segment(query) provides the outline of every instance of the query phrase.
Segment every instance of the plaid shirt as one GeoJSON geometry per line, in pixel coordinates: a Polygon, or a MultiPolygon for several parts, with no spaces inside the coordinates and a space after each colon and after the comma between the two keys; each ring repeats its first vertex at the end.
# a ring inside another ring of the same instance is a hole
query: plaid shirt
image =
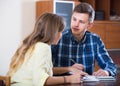
{"type": "Polygon", "coordinates": [[[81,64],[83,64],[85,68],[84,71],[88,73],[88,74],[92,74],[94,72],[95,60],[96,60],[98,64],[102,69],[106,70],[111,74],[109,75],[115,76],[116,74],[116,68],[117,70],[116,66],[106,50],[104,45],[102,41],[99,36],[95,34],[88,31],[86,31],[85,35],[81,42],[76,41],[72,34],[70,29],[64,32],[62,37],[58,44],[59,45],[53,45],[51,46],[52,50],[53,63],[54,67],[64,67],[71,66],[75,63],[74,62],[81,64]]]}

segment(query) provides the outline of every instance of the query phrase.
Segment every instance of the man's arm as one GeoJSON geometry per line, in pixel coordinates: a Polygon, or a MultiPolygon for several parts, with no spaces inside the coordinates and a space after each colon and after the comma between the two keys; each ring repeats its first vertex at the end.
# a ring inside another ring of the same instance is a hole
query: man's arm
{"type": "Polygon", "coordinates": [[[112,76],[116,76],[116,73],[117,69],[115,64],[107,51],[107,49],[105,47],[104,42],[103,44],[102,39],[101,41],[99,36],[98,41],[98,50],[96,60],[97,58],[98,64],[99,65],[101,69],[100,69],[92,74],[95,74],[93,75],[102,76],[100,75],[104,76],[108,76],[106,75],[112,76]]]}

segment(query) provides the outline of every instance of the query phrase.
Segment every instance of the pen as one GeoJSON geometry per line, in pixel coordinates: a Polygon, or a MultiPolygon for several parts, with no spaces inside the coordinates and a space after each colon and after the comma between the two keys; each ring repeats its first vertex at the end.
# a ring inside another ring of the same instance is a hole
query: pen
{"type": "Polygon", "coordinates": [[[69,60],[72,61],[73,63],[77,63],[72,59],[69,60]]]}

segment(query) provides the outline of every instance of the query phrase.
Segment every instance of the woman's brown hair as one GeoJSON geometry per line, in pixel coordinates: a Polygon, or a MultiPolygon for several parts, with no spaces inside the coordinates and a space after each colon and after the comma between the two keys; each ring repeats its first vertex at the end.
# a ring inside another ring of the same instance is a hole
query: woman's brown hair
{"type": "Polygon", "coordinates": [[[65,23],[63,18],[62,17],[55,14],[49,13],[45,13],[41,15],[37,20],[35,25],[34,30],[29,36],[24,39],[22,45],[18,48],[13,57],[10,64],[10,68],[8,72],[8,75],[11,75],[18,70],[21,66],[24,60],[25,56],[26,53],[29,48],[32,47],[34,48],[34,46],[37,42],[41,42],[49,44],[49,45],[52,44],[53,41],[55,37],[58,32],[62,32],[65,27],[65,23]]]}

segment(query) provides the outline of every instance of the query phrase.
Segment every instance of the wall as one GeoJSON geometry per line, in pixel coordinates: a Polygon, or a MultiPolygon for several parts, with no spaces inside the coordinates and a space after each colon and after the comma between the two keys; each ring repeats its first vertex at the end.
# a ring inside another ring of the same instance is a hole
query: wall
{"type": "Polygon", "coordinates": [[[5,75],[8,70],[9,66],[9,65],[11,58],[18,47],[21,41],[33,30],[35,21],[35,0],[0,0],[0,75],[5,75]]]}

